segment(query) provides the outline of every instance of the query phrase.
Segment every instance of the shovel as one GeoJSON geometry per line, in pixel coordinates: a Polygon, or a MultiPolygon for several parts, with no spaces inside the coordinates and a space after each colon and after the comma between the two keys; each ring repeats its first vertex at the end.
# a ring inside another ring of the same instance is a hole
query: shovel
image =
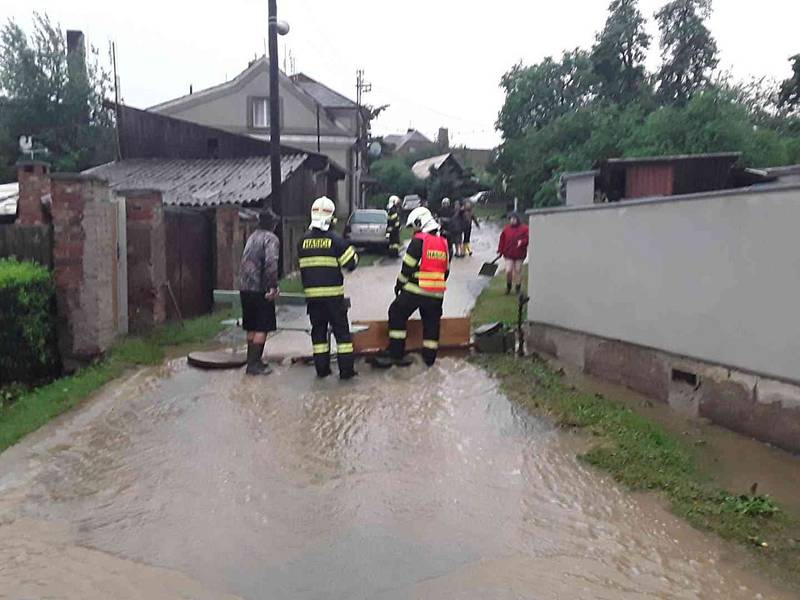
{"type": "Polygon", "coordinates": [[[484,263],[480,269],[479,276],[492,277],[496,275],[498,268],[497,262],[501,259],[501,255],[498,255],[493,261],[484,263]]]}

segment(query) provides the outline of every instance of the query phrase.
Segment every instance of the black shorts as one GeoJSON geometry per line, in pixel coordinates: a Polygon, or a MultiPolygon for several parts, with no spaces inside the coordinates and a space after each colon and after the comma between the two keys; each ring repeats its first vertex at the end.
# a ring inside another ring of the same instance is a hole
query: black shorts
{"type": "Polygon", "coordinates": [[[245,331],[252,332],[266,333],[276,331],[277,327],[276,316],[275,303],[266,299],[264,292],[240,291],[240,295],[242,308],[242,326],[245,331]]]}

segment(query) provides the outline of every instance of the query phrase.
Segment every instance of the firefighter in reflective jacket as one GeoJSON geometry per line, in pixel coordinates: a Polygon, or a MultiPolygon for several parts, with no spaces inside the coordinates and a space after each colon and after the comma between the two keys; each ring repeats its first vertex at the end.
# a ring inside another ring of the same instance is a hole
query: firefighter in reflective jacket
{"type": "Polygon", "coordinates": [[[354,271],[358,263],[358,256],[353,248],[337,233],[329,231],[335,212],[335,204],[325,196],[313,202],[311,213],[311,226],[298,245],[299,266],[312,329],[311,333],[315,368],[318,376],[322,378],[331,375],[329,325],[336,339],[339,374],[343,381],[355,376],[352,338],[349,327],[342,269],[354,271]]]}
{"type": "Polygon", "coordinates": [[[411,364],[410,358],[405,355],[408,319],[415,311],[419,310],[423,325],[423,360],[429,367],[435,363],[438,351],[443,302],[449,270],[448,240],[439,235],[439,225],[427,208],[420,207],[410,213],[407,226],[413,227],[415,232],[404,257],[402,268],[395,287],[396,298],[389,308],[389,355],[379,357],[375,364],[379,367],[404,366],[411,364]]]}
{"type": "Polygon", "coordinates": [[[389,244],[388,249],[390,255],[395,257],[399,255],[401,245],[400,240],[401,219],[400,214],[400,198],[393,194],[389,199],[387,206],[388,219],[387,232],[389,244]]]}

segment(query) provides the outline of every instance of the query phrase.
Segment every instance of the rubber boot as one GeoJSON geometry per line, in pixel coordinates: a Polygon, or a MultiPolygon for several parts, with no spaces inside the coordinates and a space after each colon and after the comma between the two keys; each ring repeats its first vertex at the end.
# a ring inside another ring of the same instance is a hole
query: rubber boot
{"type": "Polygon", "coordinates": [[[273,371],[261,361],[265,344],[257,344],[249,343],[247,350],[247,366],[245,374],[251,376],[262,376],[269,375],[273,371]]]}
{"type": "Polygon", "coordinates": [[[506,286],[506,290],[505,294],[508,295],[510,295],[512,287],[512,283],[509,281],[508,281],[506,286]]]}
{"type": "Polygon", "coordinates": [[[515,287],[516,294],[519,296],[521,293],[521,284],[517,284],[515,287]]]}

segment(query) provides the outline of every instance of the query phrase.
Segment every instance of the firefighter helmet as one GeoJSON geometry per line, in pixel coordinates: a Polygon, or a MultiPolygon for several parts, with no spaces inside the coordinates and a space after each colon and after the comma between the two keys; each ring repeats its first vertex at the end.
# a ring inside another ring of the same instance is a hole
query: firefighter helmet
{"type": "Polygon", "coordinates": [[[387,207],[387,211],[395,206],[396,206],[400,203],[400,199],[399,197],[395,195],[391,195],[388,200],[387,207]]]}
{"type": "Polygon", "coordinates": [[[439,225],[428,208],[420,207],[411,211],[408,217],[407,223],[407,227],[412,227],[416,230],[428,233],[439,229],[439,225]]]}
{"type": "Polygon", "coordinates": [[[335,205],[333,201],[327,197],[323,196],[314,201],[311,210],[311,227],[320,229],[324,231],[328,230],[334,218],[335,212],[335,205]]]}

